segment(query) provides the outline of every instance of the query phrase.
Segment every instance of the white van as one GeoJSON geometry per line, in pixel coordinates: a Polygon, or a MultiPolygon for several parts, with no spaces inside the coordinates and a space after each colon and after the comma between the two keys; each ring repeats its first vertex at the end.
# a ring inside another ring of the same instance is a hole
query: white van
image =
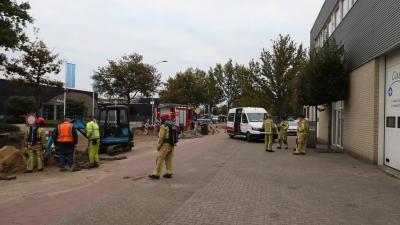
{"type": "Polygon", "coordinates": [[[227,122],[227,131],[228,135],[232,138],[236,136],[245,136],[248,141],[251,141],[257,139],[264,139],[265,135],[264,130],[262,127],[265,119],[267,115],[267,111],[263,108],[244,107],[242,108],[233,108],[229,110],[227,122]]]}

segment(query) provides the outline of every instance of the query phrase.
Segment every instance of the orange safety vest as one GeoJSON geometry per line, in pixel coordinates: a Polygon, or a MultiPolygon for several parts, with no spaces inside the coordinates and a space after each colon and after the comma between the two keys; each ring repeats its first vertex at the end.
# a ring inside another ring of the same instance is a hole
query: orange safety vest
{"type": "Polygon", "coordinates": [[[73,127],[74,126],[70,123],[66,122],[59,125],[58,126],[58,135],[57,142],[74,142],[72,131],[73,127]]]}

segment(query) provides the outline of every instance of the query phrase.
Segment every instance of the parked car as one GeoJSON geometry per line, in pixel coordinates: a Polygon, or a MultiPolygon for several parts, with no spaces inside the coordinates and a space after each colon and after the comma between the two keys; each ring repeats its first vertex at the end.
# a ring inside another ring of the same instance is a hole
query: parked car
{"type": "Polygon", "coordinates": [[[211,117],[211,121],[214,123],[217,123],[219,120],[219,116],[218,115],[214,115],[211,117]]]}
{"type": "Polygon", "coordinates": [[[297,133],[298,121],[296,120],[290,120],[288,121],[289,125],[288,132],[287,131],[288,136],[295,136],[297,133]]]}
{"type": "MultiPolygon", "coordinates": [[[[232,138],[236,136],[245,136],[249,142],[256,139],[265,139],[265,133],[262,127],[268,111],[262,108],[242,107],[244,108],[234,108],[229,110],[227,125],[227,131],[228,135],[232,138]]],[[[278,138],[277,130],[274,130],[274,140],[278,138]]]]}
{"type": "Polygon", "coordinates": [[[210,124],[211,122],[211,116],[206,114],[207,115],[202,115],[197,118],[197,122],[201,123],[199,124],[201,125],[206,124],[210,124]]]}

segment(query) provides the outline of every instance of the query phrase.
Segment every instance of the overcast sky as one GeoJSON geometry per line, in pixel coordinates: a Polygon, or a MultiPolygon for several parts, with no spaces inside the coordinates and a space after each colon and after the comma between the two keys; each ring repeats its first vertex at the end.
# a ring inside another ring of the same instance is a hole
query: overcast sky
{"type": "MultiPolygon", "coordinates": [[[[262,48],[270,48],[272,39],[276,39],[279,34],[290,34],[297,42],[301,42],[308,47],[310,31],[324,0],[196,0],[85,0],[76,1],[66,0],[29,0],[32,8],[31,13],[35,20],[33,25],[40,29],[39,37],[45,41],[51,49],[60,54],[61,58],[76,65],[76,89],[91,90],[91,81],[90,77],[98,67],[106,65],[108,59],[118,58],[124,54],[135,52],[142,54],[146,63],[153,64],[165,59],[169,62],[156,65],[164,80],[189,67],[197,67],[206,70],[218,63],[224,63],[230,58],[239,63],[246,64],[253,58],[258,59],[262,48]]],[[[64,69],[60,74],[59,79],[64,79],[64,69]]]]}

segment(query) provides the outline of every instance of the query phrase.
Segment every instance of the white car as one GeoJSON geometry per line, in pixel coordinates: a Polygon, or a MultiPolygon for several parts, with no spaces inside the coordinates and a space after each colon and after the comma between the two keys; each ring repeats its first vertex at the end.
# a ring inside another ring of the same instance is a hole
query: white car
{"type": "Polygon", "coordinates": [[[288,136],[295,136],[297,134],[298,122],[297,120],[289,120],[288,123],[289,123],[289,127],[287,132],[288,136]]]}
{"type": "Polygon", "coordinates": [[[228,135],[232,138],[236,136],[245,136],[248,141],[251,141],[255,139],[265,139],[265,133],[262,127],[267,114],[267,111],[263,108],[244,107],[242,108],[233,108],[229,110],[227,124],[227,131],[228,135]]]}

